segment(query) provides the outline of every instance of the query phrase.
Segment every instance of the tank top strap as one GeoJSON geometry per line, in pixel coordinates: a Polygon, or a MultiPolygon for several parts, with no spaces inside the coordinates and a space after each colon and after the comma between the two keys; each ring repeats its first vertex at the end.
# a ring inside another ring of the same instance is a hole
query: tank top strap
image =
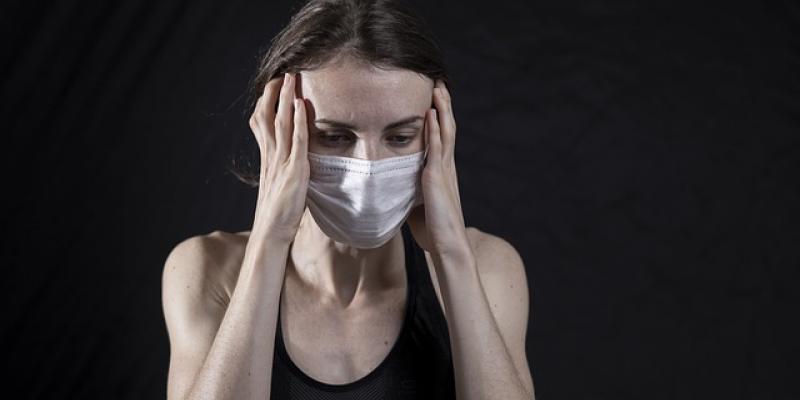
{"type": "Polygon", "coordinates": [[[402,231],[405,248],[406,266],[409,286],[413,289],[411,293],[416,298],[415,305],[433,308],[432,313],[437,314],[435,308],[439,311],[443,318],[443,312],[438,303],[424,251],[415,240],[408,222],[404,222],[402,226],[402,231]],[[433,299],[435,303],[429,301],[433,299]]]}
{"type": "Polygon", "coordinates": [[[401,233],[403,240],[405,263],[404,261],[406,272],[408,289],[408,300],[412,300],[412,297],[416,296],[420,281],[423,277],[420,276],[419,268],[420,262],[418,252],[419,248],[415,242],[409,226],[407,222],[404,222],[401,228],[401,233]]]}
{"type": "MultiPolygon", "coordinates": [[[[409,224],[405,222],[402,229],[406,246],[407,267],[409,270],[410,282],[413,286],[416,308],[415,313],[422,313],[416,319],[423,318],[430,329],[444,341],[448,341],[448,337],[445,314],[438,299],[434,286],[424,249],[414,240],[409,224]]],[[[449,348],[449,343],[444,347],[449,348]]]]}

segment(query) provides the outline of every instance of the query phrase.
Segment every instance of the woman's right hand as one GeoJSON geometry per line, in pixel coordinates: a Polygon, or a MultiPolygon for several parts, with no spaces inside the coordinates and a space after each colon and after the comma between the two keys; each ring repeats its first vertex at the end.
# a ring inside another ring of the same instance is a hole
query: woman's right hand
{"type": "Polygon", "coordinates": [[[306,206],[306,196],[310,172],[310,168],[307,156],[308,144],[307,116],[304,100],[296,98],[296,72],[270,80],[265,86],[262,96],[258,99],[249,123],[260,148],[260,167],[259,190],[253,227],[253,231],[259,230],[278,240],[293,241],[306,206]],[[275,101],[278,101],[277,113],[275,109],[275,101]]]}

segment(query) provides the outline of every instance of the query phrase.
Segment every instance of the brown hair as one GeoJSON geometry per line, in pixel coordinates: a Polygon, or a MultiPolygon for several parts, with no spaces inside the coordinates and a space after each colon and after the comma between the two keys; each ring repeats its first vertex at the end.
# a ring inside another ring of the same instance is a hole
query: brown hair
{"type": "MultiPolygon", "coordinates": [[[[420,17],[399,0],[310,0],[291,18],[289,23],[273,38],[269,47],[261,58],[256,74],[251,80],[247,105],[248,118],[268,81],[287,72],[296,72],[324,67],[329,62],[344,54],[379,68],[390,69],[406,69],[422,74],[433,80],[440,79],[447,84],[449,80],[443,61],[440,49],[420,17]]],[[[244,160],[246,165],[239,164],[234,156],[229,170],[241,181],[252,187],[257,187],[259,183],[259,170],[253,167],[252,158],[244,160]]],[[[254,138],[252,148],[257,149],[254,138]]]]}

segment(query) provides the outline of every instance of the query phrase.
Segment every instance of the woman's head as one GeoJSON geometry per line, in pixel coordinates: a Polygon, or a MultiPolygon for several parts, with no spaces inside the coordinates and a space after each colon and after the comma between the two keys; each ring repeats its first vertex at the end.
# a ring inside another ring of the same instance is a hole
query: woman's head
{"type": "MultiPolygon", "coordinates": [[[[423,150],[422,120],[384,130],[388,125],[413,116],[423,117],[430,105],[434,80],[449,81],[438,46],[419,18],[399,1],[337,0],[310,0],[291,19],[288,25],[277,34],[263,58],[251,86],[250,111],[268,81],[287,72],[298,72],[299,95],[307,99],[309,126],[309,152],[372,159],[408,154],[423,150]],[[346,123],[349,127],[317,122],[321,119],[346,123]]],[[[258,171],[242,171],[234,164],[233,173],[242,181],[252,186],[258,185],[258,171]]]]}

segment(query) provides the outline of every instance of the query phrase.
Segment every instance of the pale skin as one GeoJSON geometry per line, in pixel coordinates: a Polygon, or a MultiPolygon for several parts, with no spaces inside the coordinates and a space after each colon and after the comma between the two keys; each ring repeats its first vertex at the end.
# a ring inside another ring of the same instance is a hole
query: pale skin
{"type": "Polygon", "coordinates": [[[400,234],[376,249],[359,249],[331,240],[319,228],[304,203],[309,174],[307,152],[374,160],[423,151],[427,143],[428,159],[421,178],[424,203],[413,210],[408,220],[415,241],[424,249],[434,287],[449,326],[457,399],[533,399],[534,387],[525,352],[525,338],[529,312],[529,295],[524,266],[517,250],[501,238],[464,225],[453,157],[457,130],[450,96],[444,84],[407,70],[382,70],[344,57],[322,68],[273,79],[267,84],[250,121],[261,151],[261,182],[252,230],[235,233],[217,231],[187,239],[174,248],[165,262],[162,285],[163,309],[171,343],[167,399],[269,399],[276,323],[281,323],[290,357],[307,375],[326,383],[345,384],[365,376],[385,358],[400,331],[405,301],[405,280],[403,240],[400,234]],[[419,120],[385,129],[388,125],[410,116],[420,116],[419,120]],[[342,122],[350,127],[335,126],[320,119],[342,122]],[[276,318],[281,306],[281,322],[276,318]]]}

